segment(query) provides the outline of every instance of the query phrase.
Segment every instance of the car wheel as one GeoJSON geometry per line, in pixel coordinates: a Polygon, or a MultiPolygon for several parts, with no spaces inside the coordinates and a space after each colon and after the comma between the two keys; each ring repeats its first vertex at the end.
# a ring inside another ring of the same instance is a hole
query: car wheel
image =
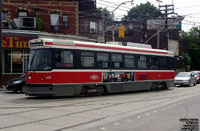
{"type": "Polygon", "coordinates": [[[188,87],[191,87],[192,85],[190,80],[188,87]]]}
{"type": "Polygon", "coordinates": [[[196,82],[195,81],[194,86],[196,86],[196,82]]]}

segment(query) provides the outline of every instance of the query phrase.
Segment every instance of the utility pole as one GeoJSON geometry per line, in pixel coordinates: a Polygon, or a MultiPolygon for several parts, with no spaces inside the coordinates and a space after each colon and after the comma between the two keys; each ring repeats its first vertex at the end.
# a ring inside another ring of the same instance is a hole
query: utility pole
{"type": "Polygon", "coordinates": [[[2,88],[2,84],[3,86],[2,81],[2,0],[0,0],[0,44],[1,42],[0,47],[0,88],[2,88]]]}
{"type": "MultiPolygon", "coordinates": [[[[168,49],[169,34],[168,29],[168,15],[170,14],[174,14],[174,5],[172,4],[173,5],[169,5],[165,4],[167,5],[160,5],[159,8],[161,12],[164,12],[165,20],[165,27],[167,39],[167,44],[166,49],[168,49]]],[[[158,45],[157,45],[158,47],[160,46],[158,45]]]]}
{"type": "Polygon", "coordinates": [[[105,13],[103,8],[102,11],[102,24],[103,36],[102,35],[103,39],[103,43],[107,42],[106,41],[105,36],[105,13]]]}

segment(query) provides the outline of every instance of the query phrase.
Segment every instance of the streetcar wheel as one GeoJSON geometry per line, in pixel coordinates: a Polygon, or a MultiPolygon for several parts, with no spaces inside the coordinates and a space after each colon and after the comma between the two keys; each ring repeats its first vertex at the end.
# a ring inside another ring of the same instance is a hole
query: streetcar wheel
{"type": "Polygon", "coordinates": [[[103,86],[99,86],[98,88],[97,86],[97,95],[101,95],[104,94],[105,90],[103,86]]]}

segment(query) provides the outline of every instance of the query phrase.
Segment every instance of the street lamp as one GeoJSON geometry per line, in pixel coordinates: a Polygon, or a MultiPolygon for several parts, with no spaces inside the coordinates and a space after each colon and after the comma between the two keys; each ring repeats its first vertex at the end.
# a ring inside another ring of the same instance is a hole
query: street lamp
{"type": "MultiPolygon", "coordinates": [[[[120,6],[130,2],[133,3],[133,0],[129,1],[126,1],[119,4],[116,8],[111,11],[112,13],[113,21],[114,19],[114,13],[120,6]]],[[[115,40],[115,28],[113,28],[112,31],[112,39],[114,43],[115,40]]],[[[113,26],[117,26],[119,25],[115,25],[113,26]]]]}
{"type": "MultiPolygon", "coordinates": [[[[115,40],[114,34],[115,34],[114,30],[117,25],[118,27],[118,24],[114,25],[111,25],[113,26],[109,29],[108,29],[105,31],[104,19],[105,20],[104,16],[105,18],[104,14],[104,10],[103,9],[102,16],[102,21],[103,33],[104,43],[105,41],[105,33],[108,31],[112,29],[112,38],[114,42],[115,40]]],[[[119,4],[116,8],[111,11],[112,12],[112,16],[113,18],[112,18],[114,22],[114,10],[115,12],[120,6],[130,2],[133,3],[133,0],[130,1],[126,1],[119,4]]]]}

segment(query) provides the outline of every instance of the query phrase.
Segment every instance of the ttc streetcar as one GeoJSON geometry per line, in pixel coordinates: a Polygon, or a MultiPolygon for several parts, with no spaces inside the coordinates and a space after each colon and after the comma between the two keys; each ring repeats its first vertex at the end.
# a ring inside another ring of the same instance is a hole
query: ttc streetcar
{"type": "Polygon", "coordinates": [[[174,78],[175,74],[174,67],[174,56],[173,52],[162,50],[135,47],[118,45],[76,41],[70,40],[38,38],[30,41],[30,46],[31,50],[30,52],[28,69],[27,74],[27,83],[24,91],[26,95],[33,96],[39,96],[43,95],[48,96],[69,96],[92,93],[100,95],[104,93],[109,93],[124,92],[135,91],[150,90],[156,88],[168,88],[174,86],[174,78]]]}

